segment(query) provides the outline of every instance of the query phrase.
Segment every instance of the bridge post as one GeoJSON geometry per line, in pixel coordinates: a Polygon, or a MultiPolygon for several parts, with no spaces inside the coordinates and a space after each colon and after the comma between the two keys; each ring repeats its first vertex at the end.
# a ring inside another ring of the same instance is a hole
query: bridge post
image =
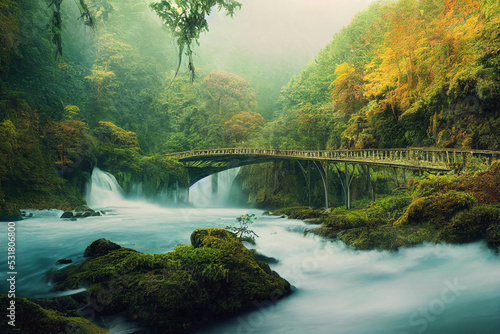
{"type": "Polygon", "coordinates": [[[371,180],[370,170],[370,166],[368,165],[366,165],[367,184],[367,191],[369,195],[372,202],[376,201],[375,200],[375,195],[373,187],[371,180]]]}
{"type": "Polygon", "coordinates": [[[318,164],[317,160],[316,162],[315,160],[314,163],[319,172],[324,186],[325,198],[325,210],[328,210],[329,206],[328,190],[327,181],[327,173],[326,171],[328,168],[328,163],[326,162],[323,163],[325,164],[318,164]],[[326,170],[325,169],[324,167],[326,167],[326,170]]]}
{"type": "Polygon", "coordinates": [[[349,174],[349,167],[348,163],[345,163],[345,207],[349,210],[351,206],[350,189],[351,178],[349,174]]]}

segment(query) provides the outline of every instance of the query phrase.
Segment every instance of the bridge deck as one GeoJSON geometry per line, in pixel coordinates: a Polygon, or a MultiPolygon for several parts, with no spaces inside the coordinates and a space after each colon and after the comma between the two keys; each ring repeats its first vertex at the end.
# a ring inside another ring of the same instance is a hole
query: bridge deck
{"type": "Polygon", "coordinates": [[[244,148],[226,148],[222,149],[211,149],[191,151],[169,154],[170,157],[175,158],[184,163],[187,167],[196,168],[230,168],[255,163],[285,159],[309,160],[366,165],[438,172],[450,171],[460,166],[465,166],[467,161],[474,157],[482,160],[488,163],[500,157],[500,152],[496,151],[425,148],[381,149],[346,150],[318,151],[244,148]]]}

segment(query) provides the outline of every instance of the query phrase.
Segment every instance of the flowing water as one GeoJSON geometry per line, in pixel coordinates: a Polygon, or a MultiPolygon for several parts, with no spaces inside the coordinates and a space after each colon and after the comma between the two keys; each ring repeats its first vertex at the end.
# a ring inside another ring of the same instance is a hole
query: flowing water
{"type": "MultiPolygon", "coordinates": [[[[27,297],[43,297],[54,296],[46,279],[46,271],[61,268],[54,263],[59,259],[68,257],[80,261],[85,247],[98,238],[107,238],[121,245],[143,252],[158,253],[171,251],[178,244],[188,244],[191,232],[197,228],[224,227],[235,223],[235,218],[245,213],[254,213],[259,216],[251,228],[259,235],[255,249],[280,261],[271,267],[297,288],[292,295],[278,302],[256,305],[257,310],[199,330],[196,334],[255,333],[269,334],[280,333],[404,334],[413,333],[470,333],[491,334],[500,333],[500,259],[480,243],[458,246],[430,244],[393,253],[382,251],[355,251],[340,243],[331,242],[311,235],[304,237],[303,233],[309,226],[300,221],[261,216],[259,210],[216,208],[168,208],[126,198],[110,174],[95,170],[88,198],[90,206],[114,210],[103,216],[69,221],[58,218],[62,212],[57,210],[33,211],[34,217],[17,223],[17,295],[27,297]]],[[[134,324],[118,321],[111,327],[111,333],[133,333],[134,324]]],[[[201,204],[201,193],[208,193],[209,181],[200,190],[191,189],[190,198],[201,204]]],[[[222,204],[222,200],[210,198],[203,201],[203,206],[210,202],[222,204]]],[[[229,182],[218,184],[224,194],[229,182]]],[[[2,293],[8,289],[2,279],[1,288],[2,293]]],[[[3,235],[7,234],[7,224],[2,224],[3,235]]],[[[228,181],[233,176],[226,171],[228,181]]]]}

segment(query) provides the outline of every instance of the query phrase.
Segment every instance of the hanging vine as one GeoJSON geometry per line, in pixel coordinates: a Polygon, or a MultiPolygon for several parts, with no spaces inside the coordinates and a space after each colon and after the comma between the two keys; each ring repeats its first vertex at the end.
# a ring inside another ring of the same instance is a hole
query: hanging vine
{"type": "MultiPolygon", "coordinates": [[[[55,57],[62,56],[63,52],[62,45],[62,29],[61,6],[63,0],[51,0],[47,8],[54,7],[53,12],[51,23],[51,27],[52,41],[56,47],[56,52],[55,57]]],[[[94,31],[95,26],[93,16],[92,16],[88,6],[84,0],[79,0],[79,4],[75,1],[75,3],[78,7],[80,11],[80,15],[79,19],[83,19],[84,25],[91,27],[94,31]]]]}
{"type": "Polygon", "coordinates": [[[174,79],[177,78],[184,54],[188,59],[188,69],[191,75],[191,81],[193,81],[195,76],[195,68],[193,60],[193,43],[199,44],[198,41],[201,32],[209,30],[208,25],[207,18],[210,14],[213,7],[216,6],[218,10],[225,9],[228,15],[233,16],[235,11],[242,7],[240,2],[233,0],[161,0],[160,2],[152,3],[151,7],[158,15],[172,32],[177,41],[179,48],[179,60],[174,79]]]}

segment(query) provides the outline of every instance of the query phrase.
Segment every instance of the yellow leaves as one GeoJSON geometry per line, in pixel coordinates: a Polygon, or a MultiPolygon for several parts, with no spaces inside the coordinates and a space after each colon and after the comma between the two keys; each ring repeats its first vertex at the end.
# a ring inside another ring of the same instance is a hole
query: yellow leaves
{"type": "Polygon", "coordinates": [[[344,63],[337,66],[335,72],[336,79],[333,83],[333,85],[337,85],[345,81],[347,77],[351,74],[355,72],[355,68],[344,62],[344,63]]]}

